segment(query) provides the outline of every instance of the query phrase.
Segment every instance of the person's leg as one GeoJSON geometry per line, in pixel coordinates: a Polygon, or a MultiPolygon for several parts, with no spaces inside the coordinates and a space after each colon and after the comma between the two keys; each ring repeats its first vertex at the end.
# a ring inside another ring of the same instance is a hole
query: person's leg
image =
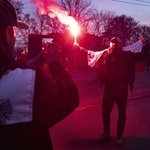
{"type": "Polygon", "coordinates": [[[126,87],[120,91],[120,94],[119,94],[117,99],[116,102],[118,110],[118,115],[117,130],[117,136],[118,144],[121,144],[122,142],[121,138],[123,134],[125,126],[126,118],[126,114],[127,98],[127,94],[128,92],[126,87]]]}
{"type": "Polygon", "coordinates": [[[117,130],[117,137],[121,138],[124,131],[126,119],[126,102],[125,101],[127,100],[124,99],[124,102],[120,103],[122,102],[117,102],[118,108],[118,115],[117,130]]]}
{"type": "Polygon", "coordinates": [[[120,137],[121,137],[124,131],[125,124],[126,120],[126,113],[127,99],[127,94],[124,90],[124,95],[116,100],[116,102],[118,110],[118,115],[117,130],[117,136],[120,137]]]}
{"type": "Polygon", "coordinates": [[[102,115],[104,127],[104,133],[109,133],[110,135],[110,127],[111,121],[110,114],[113,108],[115,101],[115,99],[114,99],[112,91],[108,88],[106,87],[104,91],[104,93],[102,103],[102,115]]]}

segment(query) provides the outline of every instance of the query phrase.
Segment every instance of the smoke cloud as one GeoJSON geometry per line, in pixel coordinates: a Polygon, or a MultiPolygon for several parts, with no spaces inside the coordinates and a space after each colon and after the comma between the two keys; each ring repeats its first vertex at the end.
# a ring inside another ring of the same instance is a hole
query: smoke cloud
{"type": "Polygon", "coordinates": [[[52,18],[53,18],[57,17],[62,24],[68,25],[72,28],[74,26],[78,25],[77,21],[71,16],[69,16],[67,11],[63,10],[58,3],[53,0],[30,0],[32,4],[33,3],[36,6],[40,14],[47,14],[52,18]]]}

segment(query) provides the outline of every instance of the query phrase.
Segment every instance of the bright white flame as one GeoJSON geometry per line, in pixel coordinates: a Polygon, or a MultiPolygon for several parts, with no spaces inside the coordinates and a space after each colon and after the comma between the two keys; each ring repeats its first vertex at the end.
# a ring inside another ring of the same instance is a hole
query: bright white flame
{"type": "Polygon", "coordinates": [[[79,35],[80,30],[79,26],[77,22],[73,22],[75,23],[70,24],[70,28],[69,29],[70,31],[73,35],[75,39],[74,40],[75,44],[77,41],[76,40],[78,33],[79,35]]]}
{"type": "Polygon", "coordinates": [[[75,23],[73,24],[74,23],[70,24],[70,32],[75,36],[77,36],[79,34],[80,30],[79,26],[77,22],[73,22],[75,23]]]}

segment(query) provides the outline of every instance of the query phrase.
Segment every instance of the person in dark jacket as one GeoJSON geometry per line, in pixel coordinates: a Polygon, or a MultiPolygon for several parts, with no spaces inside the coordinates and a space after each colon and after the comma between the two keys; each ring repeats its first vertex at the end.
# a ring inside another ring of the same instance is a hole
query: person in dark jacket
{"type": "Polygon", "coordinates": [[[111,129],[110,131],[111,118],[110,116],[115,103],[116,103],[118,110],[117,135],[116,144],[118,145],[122,144],[122,138],[125,126],[126,118],[126,111],[128,92],[128,84],[130,87],[131,91],[132,91],[134,87],[135,75],[135,63],[143,60],[146,57],[143,57],[145,50],[146,45],[142,46],[145,40],[136,42],[136,46],[132,44],[132,48],[135,46],[136,49],[138,43],[142,49],[140,53],[140,51],[136,53],[129,51],[131,47],[122,47],[120,38],[116,37],[113,37],[110,42],[110,47],[100,52],[93,52],[89,50],[84,49],[84,48],[79,46],[78,43],[75,43],[75,46],[80,48],[80,50],[83,50],[87,52],[89,56],[89,61],[90,59],[90,55],[92,59],[90,65],[90,66],[94,66],[96,64],[98,70],[97,70],[100,83],[101,87],[103,85],[105,86],[102,101],[102,115],[104,127],[104,131],[102,135],[100,136],[99,140],[101,141],[105,141],[109,139],[110,139],[110,135],[111,129]]]}
{"type": "Polygon", "coordinates": [[[122,137],[125,125],[126,119],[126,108],[127,104],[128,88],[128,84],[129,84],[132,91],[133,87],[133,83],[135,79],[134,62],[134,54],[135,53],[122,51],[121,43],[119,39],[117,38],[112,38],[110,42],[110,46],[103,56],[102,55],[103,58],[98,62],[100,66],[99,67],[99,78],[102,84],[106,85],[105,86],[102,102],[102,114],[104,126],[104,132],[100,137],[101,142],[110,138],[110,125],[111,121],[110,114],[112,110],[115,103],[116,103],[118,110],[117,134],[117,136],[116,144],[121,144],[122,142],[122,137]]]}
{"type": "Polygon", "coordinates": [[[52,150],[53,146],[49,132],[49,128],[53,126],[59,122],[74,111],[78,107],[79,103],[79,96],[78,89],[72,78],[70,74],[59,61],[55,60],[50,61],[47,65],[48,67],[48,71],[43,71],[43,64],[40,60],[42,59],[40,55],[35,58],[31,59],[26,65],[20,64],[13,59],[13,55],[15,40],[15,30],[16,26],[21,27],[27,29],[27,27],[24,23],[17,22],[17,18],[15,10],[11,3],[7,0],[0,0],[0,149],[3,150],[52,150]]]}

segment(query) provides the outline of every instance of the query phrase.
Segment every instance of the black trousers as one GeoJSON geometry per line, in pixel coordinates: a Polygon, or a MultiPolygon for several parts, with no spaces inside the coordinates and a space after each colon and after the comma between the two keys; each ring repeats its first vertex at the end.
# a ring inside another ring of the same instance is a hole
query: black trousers
{"type": "Polygon", "coordinates": [[[112,111],[114,104],[116,103],[118,110],[118,114],[117,131],[117,137],[121,137],[124,131],[126,119],[126,108],[127,104],[128,88],[128,83],[120,82],[121,83],[105,84],[105,87],[102,102],[102,114],[104,126],[104,132],[110,133],[110,128],[111,120],[110,115],[112,111]]]}

